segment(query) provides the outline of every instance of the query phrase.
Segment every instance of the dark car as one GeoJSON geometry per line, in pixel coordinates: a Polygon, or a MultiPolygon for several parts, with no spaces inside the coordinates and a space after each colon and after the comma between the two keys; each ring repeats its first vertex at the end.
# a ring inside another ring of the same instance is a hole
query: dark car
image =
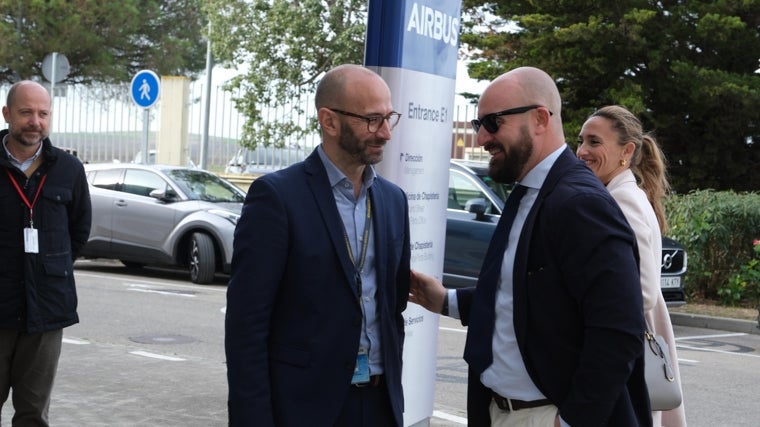
{"type": "MultiPolygon", "coordinates": [[[[450,164],[446,236],[444,262],[443,282],[446,287],[455,288],[475,285],[491,238],[499,219],[511,187],[508,185],[496,183],[487,176],[487,163],[470,161],[452,160],[450,164]]],[[[687,265],[687,257],[683,246],[669,238],[663,237],[661,281],[662,293],[669,306],[685,304],[683,280],[687,265]]]]}

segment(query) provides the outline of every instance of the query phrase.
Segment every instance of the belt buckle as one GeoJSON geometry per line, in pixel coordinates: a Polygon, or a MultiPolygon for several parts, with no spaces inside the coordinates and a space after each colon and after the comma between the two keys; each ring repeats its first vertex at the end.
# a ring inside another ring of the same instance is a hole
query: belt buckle
{"type": "Polygon", "coordinates": [[[493,401],[496,403],[500,410],[512,412],[524,409],[530,409],[551,404],[551,402],[547,399],[540,399],[532,401],[523,401],[515,399],[506,398],[495,393],[492,393],[493,401]]]}
{"type": "Polygon", "coordinates": [[[370,376],[369,381],[365,382],[352,384],[354,386],[358,388],[373,387],[379,386],[381,381],[381,376],[379,375],[372,375],[374,376],[370,376]]]}
{"type": "Polygon", "coordinates": [[[512,405],[511,399],[503,397],[499,395],[494,394],[493,398],[499,408],[503,411],[515,412],[514,411],[514,409],[512,405]]]}
{"type": "Polygon", "coordinates": [[[370,381],[365,382],[361,383],[356,383],[352,384],[354,387],[359,388],[363,388],[368,387],[372,385],[372,382],[370,378],[370,381]]]}

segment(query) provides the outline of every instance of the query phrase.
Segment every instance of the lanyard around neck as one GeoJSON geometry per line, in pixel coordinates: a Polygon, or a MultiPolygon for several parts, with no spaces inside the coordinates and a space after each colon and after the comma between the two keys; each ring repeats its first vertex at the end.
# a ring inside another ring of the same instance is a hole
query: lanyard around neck
{"type": "Polygon", "coordinates": [[[344,238],[349,255],[350,258],[356,270],[357,288],[359,294],[361,295],[361,273],[365,264],[371,224],[371,198],[368,190],[366,198],[366,214],[361,252],[360,260],[358,266],[352,251],[347,232],[344,225],[344,238]]]}
{"type": "Polygon", "coordinates": [[[33,208],[36,203],[41,192],[41,190],[45,182],[47,175],[43,175],[38,186],[34,197],[32,201],[30,202],[16,180],[13,177],[10,171],[6,168],[6,173],[7,173],[11,182],[24,203],[29,208],[30,214],[30,228],[33,228],[33,208]]]}

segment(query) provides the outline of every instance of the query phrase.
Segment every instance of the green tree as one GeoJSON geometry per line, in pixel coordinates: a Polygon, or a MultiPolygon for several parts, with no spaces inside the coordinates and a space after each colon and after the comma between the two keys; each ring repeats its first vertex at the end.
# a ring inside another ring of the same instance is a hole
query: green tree
{"type": "Polygon", "coordinates": [[[549,0],[514,1],[502,0],[464,0],[463,46],[473,60],[469,67],[470,77],[489,80],[508,70],[527,65],[542,68],[555,78],[562,94],[566,136],[572,147],[584,119],[596,108],[610,104],[622,104],[640,116],[647,129],[654,131],[670,161],[669,173],[675,190],[683,193],[696,188],[760,191],[760,75],[758,71],[760,55],[760,0],[682,1],[624,0],[609,2],[586,0],[565,1],[549,0]]]}
{"type": "Polygon", "coordinates": [[[41,64],[46,55],[55,51],[67,56],[71,67],[66,82],[79,83],[121,83],[129,80],[140,69],[151,69],[161,75],[187,75],[193,77],[205,68],[205,41],[203,37],[207,22],[201,10],[202,0],[127,0],[113,1],[91,0],[0,0],[0,38],[3,42],[0,48],[0,81],[9,82],[41,76],[41,64]]]}
{"type": "Polygon", "coordinates": [[[299,137],[315,126],[304,127],[292,122],[267,120],[267,110],[287,107],[302,112],[303,106],[291,101],[314,91],[317,80],[327,70],[341,63],[362,63],[367,0],[298,0],[288,1],[266,0],[206,0],[205,6],[211,25],[212,50],[216,59],[226,66],[240,69],[243,73],[229,82],[226,88],[236,94],[234,100],[237,108],[246,118],[239,145],[253,147],[260,143],[264,145],[282,145],[287,137],[299,137]]]}

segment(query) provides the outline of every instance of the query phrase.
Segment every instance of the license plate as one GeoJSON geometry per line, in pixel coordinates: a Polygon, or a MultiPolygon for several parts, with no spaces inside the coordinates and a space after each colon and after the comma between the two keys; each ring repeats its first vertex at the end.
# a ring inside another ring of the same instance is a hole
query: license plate
{"type": "Polygon", "coordinates": [[[681,278],[679,277],[661,277],[661,287],[664,288],[679,288],[681,285],[681,278]]]}

